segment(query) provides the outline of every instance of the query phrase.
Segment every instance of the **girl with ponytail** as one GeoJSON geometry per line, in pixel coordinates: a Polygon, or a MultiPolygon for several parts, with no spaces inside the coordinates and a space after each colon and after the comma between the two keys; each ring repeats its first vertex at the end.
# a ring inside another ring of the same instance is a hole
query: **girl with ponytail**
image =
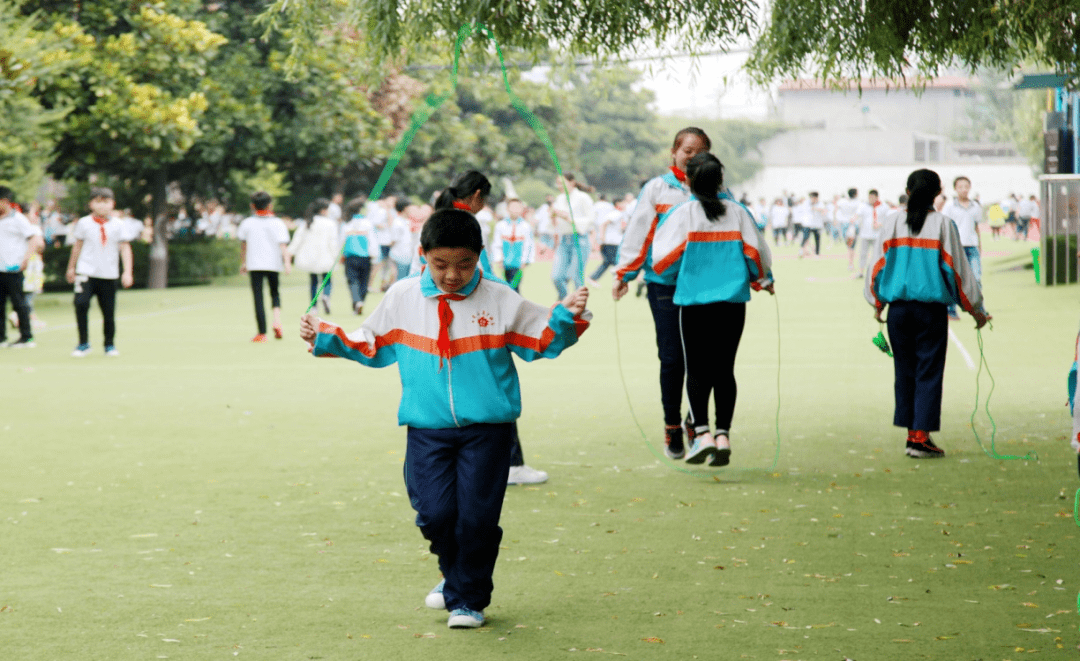
{"type": "Polygon", "coordinates": [[[920,169],[911,173],[907,181],[908,209],[886,216],[875,245],[874,256],[866,275],[865,297],[875,309],[875,319],[887,325],[894,356],[894,381],[895,408],[893,425],[908,429],[905,454],[914,458],[944,457],[944,451],[934,444],[929,434],[939,430],[948,327],[947,305],[956,303],[972,315],[979,329],[991,318],[983,306],[982,292],[963,249],[955,223],[934,209],[935,200],[941,192],[941,178],[932,170],[920,169]],[[889,305],[887,321],[882,316],[889,305]]]}
{"type": "Polygon", "coordinates": [[[774,293],[770,251],[752,215],[723,188],[723,165],[710,153],[699,153],[688,162],[687,171],[692,198],[661,217],[653,241],[653,266],[660,275],[677,274],[673,302],[678,307],[680,343],[684,353],[689,411],[687,426],[692,442],[686,456],[687,463],[700,464],[708,460],[711,466],[728,465],[731,456],[730,432],[737,392],[733,367],[745,322],[746,306],[751,290],[765,290],[774,293]],[[710,394],[715,402],[715,427],[710,427],[708,409],[710,394]]]}

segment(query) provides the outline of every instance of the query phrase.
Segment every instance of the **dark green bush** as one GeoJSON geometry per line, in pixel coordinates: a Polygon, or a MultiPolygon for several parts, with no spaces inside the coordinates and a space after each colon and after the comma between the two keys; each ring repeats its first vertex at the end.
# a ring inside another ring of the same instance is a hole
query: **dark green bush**
{"type": "MultiPolygon", "coordinates": [[[[210,284],[215,277],[239,274],[240,264],[240,242],[234,239],[192,238],[169,242],[168,286],[184,286],[210,284]]],[[[47,247],[43,256],[45,271],[45,289],[49,291],[60,291],[72,288],[64,279],[71,248],[65,246],[57,248],[47,247]]],[[[132,244],[134,287],[145,288],[147,283],[150,245],[140,242],[132,244]]]]}
{"type": "Polygon", "coordinates": [[[1078,281],[1077,236],[1059,236],[1055,237],[1045,236],[1042,240],[1041,252],[1043,256],[1044,269],[1042,275],[1043,282],[1047,284],[1059,284],[1074,283],[1078,281]],[[1056,247],[1057,261],[1055,257],[1055,241],[1056,247]]]}

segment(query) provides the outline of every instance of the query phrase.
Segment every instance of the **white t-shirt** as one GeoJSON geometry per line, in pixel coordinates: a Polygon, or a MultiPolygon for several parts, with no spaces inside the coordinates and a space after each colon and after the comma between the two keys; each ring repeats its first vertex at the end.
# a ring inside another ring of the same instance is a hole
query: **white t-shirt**
{"type": "Polygon", "coordinates": [[[334,202],[330,202],[326,210],[326,216],[332,220],[337,221],[341,219],[342,215],[342,208],[338,204],[334,202]]]}
{"type": "Polygon", "coordinates": [[[624,234],[628,216],[624,211],[620,211],[616,208],[612,207],[604,217],[602,217],[601,223],[603,227],[603,235],[601,238],[602,243],[606,245],[620,245],[624,234]]]}
{"type": "Polygon", "coordinates": [[[288,244],[290,239],[288,230],[284,222],[275,216],[250,216],[242,221],[237,231],[238,240],[246,243],[246,260],[245,265],[248,271],[282,271],[283,263],[281,246],[288,244]]]}
{"type": "Polygon", "coordinates": [[[769,219],[772,229],[785,229],[788,224],[789,208],[783,204],[779,205],[772,205],[769,210],[769,219]]]}
{"type": "Polygon", "coordinates": [[[102,225],[95,221],[92,216],[84,216],[77,221],[71,234],[74,240],[82,242],[82,248],[77,261],[76,268],[77,275],[103,279],[116,279],[120,277],[119,253],[120,244],[130,242],[130,233],[126,227],[124,221],[118,218],[111,218],[102,225]],[[106,240],[102,241],[102,230],[106,240]]]}
{"type": "Polygon", "coordinates": [[[808,199],[807,204],[809,208],[808,216],[803,223],[804,227],[811,229],[824,229],[825,211],[824,205],[819,202],[817,204],[811,203],[808,199]]]}
{"type": "Polygon", "coordinates": [[[835,221],[841,225],[845,226],[853,222],[858,222],[857,214],[862,203],[857,200],[847,197],[843,197],[836,203],[835,221]]]}
{"type": "Polygon", "coordinates": [[[13,272],[20,270],[21,264],[27,253],[29,239],[39,233],[38,229],[21,213],[13,210],[8,215],[0,220],[0,271],[13,272]]]}
{"type": "Polygon", "coordinates": [[[550,214],[550,205],[546,202],[537,208],[534,215],[537,225],[537,233],[541,235],[548,235],[554,233],[554,228],[550,214]]]}
{"type": "MultiPolygon", "coordinates": [[[[859,204],[856,214],[859,226],[859,237],[864,240],[873,240],[877,234],[877,230],[874,226],[875,218],[875,208],[868,203],[863,202],[859,204]]],[[[881,220],[885,220],[883,216],[881,220]]]]}
{"type": "Polygon", "coordinates": [[[316,215],[310,225],[301,222],[294,234],[288,250],[294,257],[293,263],[297,268],[316,274],[324,274],[333,269],[338,257],[340,244],[338,223],[326,216],[316,215]]]}
{"type": "Polygon", "coordinates": [[[809,202],[805,200],[792,208],[792,216],[793,224],[805,227],[809,227],[813,221],[813,215],[812,208],[809,202]]]}
{"type": "Polygon", "coordinates": [[[1039,206],[1037,201],[1028,199],[1024,199],[1018,204],[1017,215],[1023,218],[1027,218],[1038,217],[1039,206]]]}
{"type": "Polygon", "coordinates": [[[576,229],[578,235],[585,235],[589,230],[593,221],[593,202],[591,197],[586,193],[575,187],[569,193],[570,203],[568,207],[566,194],[562,191],[556,196],[551,206],[552,211],[558,211],[569,212],[572,207],[573,226],[568,220],[552,216],[556,233],[563,235],[572,235],[576,229]]]}
{"type": "Polygon", "coordinates": [[[981,206],[973,200],[969,200],[966,207],[962,206],[955,197],[947,203],[942,211],[945,216],[953,220],[958,230],[961,244],[966,247],[976,247],[979,243],[977,225],[982,219],[983,211],[981,206]]]}
{"type": "Polygon", "coordinates": [[[379,203],[369,201],[365,207],[364,215],[371,221],[374,228],[374,235],[379,246],[390,245],[392,240],[390,234],[390,228],[391,218],[389,212],[379,203]]]}
{"type": "Polygon", "coordinates": [[[410,264],[415,250],[413,235],[410,229],[409,222],[404,218],[399,215],[395,217],[391,225],[390,231],[393,243],[390,252],[390,257],[396,264],[410,264]]]}

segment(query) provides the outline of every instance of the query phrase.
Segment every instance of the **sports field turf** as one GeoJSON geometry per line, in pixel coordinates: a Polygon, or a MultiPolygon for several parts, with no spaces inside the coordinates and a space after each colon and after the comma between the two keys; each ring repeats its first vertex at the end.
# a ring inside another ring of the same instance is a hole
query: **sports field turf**
{"type": "MultiPolygon", "coordinates": [[[[994,461],[980,451],[968,422],[975,400],[975,375],[950,342],[942,431],[937,437],[948,458],[918,461],[902,456],[904,432],[892,427],[892,363],[870,343],[878,327],[836,248],[820,260],[797,260],[791,247],[776,251],[781,351],[780,459],[776,469],[777,309],[768,295],[755,294],[736,365],[740,391],[733,434],[733,466],[704,477],[679,472],[658,459],[634,424],[619,375],[617,336],[631,402],[654,448],[659,448],[661,425],[653,330],[644,297],[613,304],[605,286],[593,292],[594,324],[578,344],[557,360],[520,365],[525,410],[520,423],[528,463],[552,473],[547,485],[509,488],[502,521],[505,532],[488,626],[478,631],[449,631],[443,614],[422,607],[439,571],[414,523],[401,476],[405,433],[396,426],[397,372],[308,356],[295,330],[306,299],[306,274],[286,279],[286,340],[255,346],[250,294],[240,277],[209,287],[120,293],[116,360],[101,355],[99,313],[91,311],[94,353],[81,361],[68,357],[76,342],[70,294],[43,296],[37,310],[48,323],[34,350],[0,352],[4,396],[0,469],[0,658],[8,661],[168,659],[548,659],[623,656],[635,659],[984,659],[1075,658],[1077,641],[1077,528],[1072,516],[1077,460],[1069,448],[1065,382],[1077,329],[1077,287],[1036,287],[1031,271],[1004,270],[1023,261],[1027,245],[988,243],[984,281],[995,330],[984,332],[987,359],[998,384],[991,401],[999,454],[1038,452],[1040,461],[994,461]]],[[[553,291],[543,263],[525,272],[524,294],[546,304],[553,291]]],[[[332,319],[353,328],[344,280],[338,273],[332,319]]],[[[979,356],[973,323],[968,316],[951,327],[977,363],[979,356]]],[[[976,426],[989,443],[989,422],[982,412],[976,426]]]]}

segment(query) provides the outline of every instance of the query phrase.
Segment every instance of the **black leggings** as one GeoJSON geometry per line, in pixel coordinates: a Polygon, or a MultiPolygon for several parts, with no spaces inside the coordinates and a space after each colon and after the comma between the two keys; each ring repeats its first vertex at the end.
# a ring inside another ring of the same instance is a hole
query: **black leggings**
{"type": "Polygon", "coordinates": [[[106,347],[113,346],[115,333],[115,308],[118,279],[102,279],[90,277],[83,280],[76,280],[76,290],[74,302],[80,345],[89,344],[88,315],[92,298],[96,295],[103,318],[104,326],[104,342],[106,347]]]}
{"type": "Polygon", "coordinates": [[[259,334],[266,334],[266,323],[263,297],[262,280],[266,279],[269,285],[271,300],[273,308],[280,308],[279,283],[279,273],[275,271],[249,271],[255,306],[255,314],[259,334]]]}
{"type": "Polygon", "coordinates": [[[715,302],[707,304],[680,306],[680,330],[686,366],[686,385],[691,424],[697,427],[709,426],[708,406],[710,393],[714,397],[716,411],[715,430],[730,430],[737,394],[737,386],[733,370],[737,351],[745,325],[746,303],[715,302]]]}
{"type": "Polygon", "coordinates": [[[654,322],[660,369],[660,380],[661,399],[666,426],[677,426],[682,423],[681,408],[684,377],[685,373],[684,356],[680,346],[679,309],[673,302],[675,286],[656,283],[648,283],[647,295],[654,322]]]}

